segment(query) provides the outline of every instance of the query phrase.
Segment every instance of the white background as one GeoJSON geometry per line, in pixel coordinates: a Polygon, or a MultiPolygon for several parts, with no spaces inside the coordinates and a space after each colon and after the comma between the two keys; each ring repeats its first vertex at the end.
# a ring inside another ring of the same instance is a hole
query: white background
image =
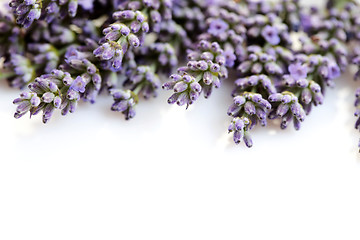
{"type": "Polygon", "coordinates": [[[250,150],[242,145],[236,146],[226,131],[230,120],[226,115],[227,108],[231,103],[231,84],[225,84],[207,100],[202,99],[187,110],[165,104],[170,92],[162,92],[158,98],[143,102],[138,106],[136,119],[125,121],[122,115],[109,110],[113,99],[102,95],[95,105],[81,104],[76,113],[65,117],[56,114],[49,124],[43,125],[40,117],[13,119],[14,106],[11,101],[18,96],[18,91],[10,88],[4,83],[0,83],[0,240],[19,240],[28,239],[45,240],[119,239],[123,240],[142,239],[172,240],[233,239],[255,240],[274,239],[279,240],[360,239],[360,159],[357,146],[360,135],[354,128],[355,119],[353,103],[355,89],[360,83],[354,83],[349,75],[337,80],[337,88],[328,90],[324,105],[316,108],[303,124],[301,131],[297,132],[291,128],[282,132],[274,122],[267,128],[258,128],[253,131],[254,147],[250,150]]]}

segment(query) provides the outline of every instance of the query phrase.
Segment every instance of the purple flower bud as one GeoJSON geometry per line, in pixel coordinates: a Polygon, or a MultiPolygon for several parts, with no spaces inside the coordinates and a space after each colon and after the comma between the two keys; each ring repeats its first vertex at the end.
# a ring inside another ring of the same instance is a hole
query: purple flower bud
{"type": "Polygon", "coordinates": [[[113,14],[113,18],[115,19],[132,20],[134,19],[136,14],[135,13],[134,11],[130,10],[124,10],[126,11],[122,11],[114,12],[113,14]]]}
{"type": "Polygon", "coordinates": [[[70,17],[75,17],[77,12],[78,6],[78,1],[76,0],[71,0],[69,1],[68,10],[70,17]]]}
{"type": "Polygon", "coordinates": [[[294,118],[293,121],[294,126],[295,130],[298,130],[296,131],[300,130],[301,124],[301,122],[296,118],[294,118]]]}
{"type": "Polygon", "coordinates": [[[263,109],[259,108],[256,108],[256,116],[261,120],[267,119],[266,118],[266,113],[263,109]]]}
{"type": "Polygon", "coordinates": [[[145,17],[143,13],[139,11],[136,11],[136,20],[141,23],[145,21],[145,17]]]}
{"type": "Polygon", "coordinates": [[[151,20],[155,23],[160,23],[162,18],[161,19],[161,14],[157,11],[154,10],[150,12],[150,16],[151,20]]]}
{"type": "Polygon", "coordinates": [[[321,95],[320,91],[318,94],[317,92],[314,96],[314,100],[316,105],[321,105],[323,102],[324,97],[322,93],[321,95]]]}
{"type": "Polygon", "coordinates": [[[359,98],[360,96],[360,88],[357,88],[355,94],[356,98],[359,98]]]}
{"type": "Polygon", "coordinates": [[[309,87],[310,85],[310,90],[314,93],[319,93],[321,92],[321,88],[320,85],[313,81],[311,81],[309,87]]]}
{"type": "Polygon", "coordinates": [[[219,64],[211,63],[210,64],[210,71],[214,73],[218,73],[220,71],[220,67],[219,64]]]}
{"type": "Polygon", "coordinates": [[[311,103],[312,99],[312,94],[310,90],[311,89],[305,88],[302,92],[301,97],[302,103],[303,101],[306,105],[307,104],[311,103]]]}
{"type": "Polygon", "coordinates": [[[289,106],[288,104],[283,104],[283,103],[279,105],[277,109],[276,113],[278,117],[282,117],[288,112],[290,107],[289,106]]]}
{"type": "Polygon", "coordinates": [[[233,98],[234,104],[238,105],[236,106],[240,106],[244,104],[245,104],[246,100],[245,97],[241,96],[237,96],[233,98]]]}
{"type": "Polygon", "coordinates": [[[41,101],[41,99],[37,96],[35,96],[37,95],[33,96],[30,100],[31,105],[35,107],[38,107],[40,105],[41,101]]]}
{"type": "Polygon", "coordinates": [[[305,79],[298,79],[296,82],[297,86],[301,88],[305,88],[309,85],[309,81],[305,79]]]}
{"type": "Polygon", "coordinates": [[[243,138],[243,132],[241,131],[235,131],[233,137],[233,141],[234,139],[235,144],[239,144],[240,143],[242,138],[243,138]]]}
{"type": "Polygon", "coordinates": [[[243,139],[245,143],[245,145],[249,148],[251,148],[253,146],[253,142],[250,135],[249,135],[247,131],[245,131],[244,134],[243,139]]]}
{"type": "Polygon", "coordinates": [[[248,79],[248,83],[250,86],[254,86],[258,84],[259,78],[258,76],[254,75],[250,76],[248,79]]]}
{"type": "Polygon", "coordinates": [[[194,82],[190,84],[190,88],[194,91],[200,93],[202,89],[200,84],[198,82],[194,82]]]}
{"type": "Polygon", "coordinates": [[[203,61],[198,61],[196,64],[197,69],[202,70],[200,71],[204,71],[208,70],[209,67],[207,62],[206,62],[202,60],[203,61]]]}
{"type": "Polygon", "coordinates": [[[200,92],[195,91],[191,90],[189,93],[189,97],[191,101],[190,102],[189,104],[191,104],[196,101],[199,97],[200,96],[200,92]]]}
{"type": "Polygon", "coordinates": [[[194,79],[192,76],[188,75],[185,75],[181,78],[183,78],[183,81],[187,82],[185,83],[189,83],[195,80],[194,79]]]}
{"type": "Polygon", "coordinates": [[[331,79],[333,79],[337,78],[341,75],[341,71],[339,67],[336,63],[332,63],[328,66],[328,71],[329,73],[328,77],[331,79]]]}
{"type": "Polygon", "coordinates": [[[271,94],[269,97],[269,101],[274,102],[280,102],[282,100],[283,96],[281,93],[274,93],[276,94],[271,94]]]}
{"type": "Polygon", "coordinates": [[[45,124],[49,121],[52,116],[54,111],[54,107],[50,104],[46,105],[46,106],[43,111],[43,123],[45,124]]]}
{"type": "Polygon", "coordinates": [[[213,81],[213,76],[211,72],[205,72],[203,76],[203,81],[206,85],[210,85],[213,81]]]}
{"type": "Polygon", "coordinates": [[[139,22],[135,21],[130,24],[130,28],[132,33],[136,33],[139,32],[142,26],[143,25],[139,22]]]}
{"type": "Polygon", "coordinates": [[[55,96],[54,94],[50,92],[45,92],[47,93],[44,93],[41,99],[42,101],[46,103],[50,103],[54,100],[55,96]]]}
{"type": "Polygon", "coordinates": [[[244,109],[247,114],[252,115],[256,114],[256,110],[255,105],[251,102],[246,102],[244,106],[244,109]]]}
{"type": "Polygon", "coordinates": [[[128,37],[127,37],[130,44],[132,46],[136,48],[140,46],[140,42],[139,38],[135,35],[133,34],[129,34],[128,37]]]}
{"type": "Polygon", "coordinates": [[[56,96],[53,101],[55,109],[56,108],[60,108],[62,101],[60,97],[58,96],[56,96]]]}
{"type": "MultiPolygon", "coordinates": [[[[105,60],[109,60],[113,58],[115,54],[115,49],[111,47],[110,46],[110,45],[106,43],[107,44],[103,44],[105,45],[98,47],[101,48],[102,48],[102,50],[100,54],[99,55],[101,54],[102,59],[105,60]]],[[[98,51],[95,50],[94,55],[97,56],[98,51]]]]}
{"type": "Polygon", "coordinates": [[[244,61],[246,62],[242,62],[238,67],[239,68],[237,68],[240,73],[245,73],[249,71],[252,66],[252,62],[248,61],[244,61]]]}
{"type": "Polygon", "coordinates": [[[319,69],[319,73],[321,77],[325,79],[329,78],[329,71],[328,67],[324,66],[321,66],[319,69]]]}
{"type": "Polygon", "coordinates": [[[181,81],[177,83],[174,85],[174,91],[175,93],[180,92],[182,92],[186,90],[187,88],[188,90],[188,84],[184,82],[181,81]]]}
{"type": "Polygon", "coordinates": [[[258,102],[257,103],[258,107],[259,107],[265,110],[269,110],[273,107],[272,106],[267,100],[263,99],[262,99],[258,102]]]}
{"type": "Polygon", "coordinates": [[[282,103],[286,104],[291,102],[292,101],[292,97],[293,96],[287,94],[283,95],[283,96],[281,100],[282,103]]]}
{"type": "Polygon", "coordinates": [[[260,63],[257,63],[253,64],[253,65],[251,69],[251,72],[254,74],[259,74],[261,73],[263,69],[263,65],[260,63]]]}

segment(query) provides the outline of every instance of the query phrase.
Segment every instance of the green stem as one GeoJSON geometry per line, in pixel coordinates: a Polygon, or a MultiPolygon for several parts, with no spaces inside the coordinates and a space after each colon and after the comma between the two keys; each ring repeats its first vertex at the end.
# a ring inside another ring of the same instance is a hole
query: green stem
{"type": "Polygon", "coordinates": [[[9,72],[0,72],[0,79],[7,79],[16,75],[15,73],[9,72]]]}
{"type": "Polygon", "coordinates": [[[150,66],[150,70],[155,73],[156,73],[157,67],[158,69],[158,64],[155,62],[153,62],[150,66]]]}
{"type": "Polygon", "coordinates": [[[140,82],[132,92],[137,95],[139,95],[139,94],[143,87],[144,83],[145,82],[141,82],[141,84],[140,82]]]}

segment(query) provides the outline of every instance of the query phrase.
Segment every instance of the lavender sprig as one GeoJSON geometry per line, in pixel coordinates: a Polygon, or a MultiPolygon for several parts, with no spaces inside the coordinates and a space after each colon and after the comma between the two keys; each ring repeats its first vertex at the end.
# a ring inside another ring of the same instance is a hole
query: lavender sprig
{"type": "Polygon", "coordinates": [[[235,143],[239,145],[242,137],[247,147],[252,147],[253,143],[250,136],[249,131],[255,126],[259,123],[259,124],[266,127],[267,121],[266,122],[268,112],[271,108],[271,104],[267,100],[263,98],[261,94],[249,92],[244,92],[240,95],[236,96],[233,100],[233,104],[229,107],[228,111],[228,115],[234,118],[233,119],[229,127],[229,133],[234,132],[233,138],[235,143]]]}
{"type": "Polygon", "coordinates": [[[189,50],[188,55],[188,60],[187,66],[178,69],[178,74],[173,74],[170,78],[172,79],[164,84],[163,85],[163,89],[168,90],[174,90],[174,94],[168,99],[168,103],[172,104],[176,102],[179,106],[185,105],[187,107],[196,101],[202,92],[207,99],[211,94],[214,87],[219,89],[221,82],[221,78],[226,78],[228,74],[225,64],[226,60],[223,51],[217,42],[211,43],[205,40],[201,40],[195,50],[189,50]]]}

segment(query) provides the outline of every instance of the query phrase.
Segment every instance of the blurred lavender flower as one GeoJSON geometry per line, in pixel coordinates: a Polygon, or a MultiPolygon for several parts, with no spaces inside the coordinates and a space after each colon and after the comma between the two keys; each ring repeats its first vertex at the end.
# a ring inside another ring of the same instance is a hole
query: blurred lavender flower
{"type": "Polygon", "coordinates": [[[13,10],[14,14],[16,17],[16,22],[26,28],[30,27],[30,26],[34,21],[39,19],[41,15],[41,5],[42,1],[40,0],[11,0],[9,4],[9,5],[13,10]]]}
{"type": "Polygon", "coordinates": [[[27,58],[21,55],[17,54],[12,54],[14,55],[11,55],[10,61],[7,67],[13,71],[15,75],[16,76],[10,77],[9,76],[8,81],[10,85],[11,86],[17,88],[22,88],[24,87],[33,80],[36,76],[35,68],[34,67],[31,61],[27,58]]]}
{"type": "Polygon", "coordinates": [[[161,85],[160,79],[154,71],[155,69],[148,66],[138,66],[136,69],[129,77],[124,83],[124,86],[129,88],[135,93],[133,94],[139,95],[141,92],[145,99],[147,99],[151,97],[152,96],[156,97],[157,95],[157,89],[159,89],[161,85]]]}
{"type": "Polygon", "coordinates": [[[264,27],[261,33],[265,40],[272,45],[276,45],[280,43],[280,39],[279,34],[277,28],[268,25],[264,27]]]}
{"type": "Polygon", "coordinates": [[[307,78],[308,67],[306,65],[302,64],[299,62],[291,64],[290,63],[289,70],[290,76],[294,78],[294,80],[305,79],[307,78]]]}
{"type": "Polygon", "coordinates": [[[229,26],[226,22],[221,19],[215,19],[211,21],[209,25],[208,32],[209,33],[214,36],[217,37],[221,37],[222,34],[226,34],[226,30],[230,27],[229,26]]]}

